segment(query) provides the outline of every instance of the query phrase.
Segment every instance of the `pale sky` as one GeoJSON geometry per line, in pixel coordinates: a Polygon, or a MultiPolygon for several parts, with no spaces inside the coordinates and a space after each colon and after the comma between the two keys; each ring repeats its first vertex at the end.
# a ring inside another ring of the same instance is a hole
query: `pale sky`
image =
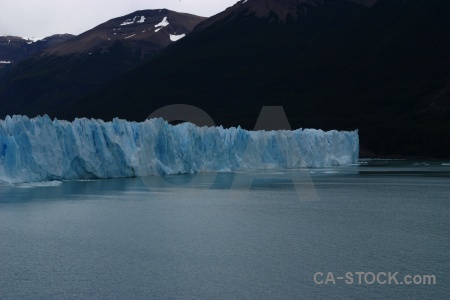
{"type": "Polygon", "coordinates": [[[0,35],[11,35],[25,37],[45,37],[54,34],[68,33],[77,35],[94,27],[110,19],[128,14],[137,10],[166,8],[174,11],[190,13],[201,16],[208,17],[218,13],[237,2],[239,0],[0,0],[0,35]]]}

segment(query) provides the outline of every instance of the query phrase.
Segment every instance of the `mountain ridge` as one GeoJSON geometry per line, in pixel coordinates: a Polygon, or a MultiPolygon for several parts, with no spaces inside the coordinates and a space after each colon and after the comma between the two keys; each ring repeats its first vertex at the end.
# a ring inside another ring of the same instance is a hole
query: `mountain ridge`
{"type": "Polygon", "coordinates": [[[262,18],[266,18],[275,15],[279,22],[286,22],[288,18],[297,19],[300,14],[306,14],[309,9],[322,5],[327,2],[339,1],[350,2],[369,7],[376,3],[377,0],[301,0],[240,0],[223,11],[211,17],[199,24],[195,30],[200,30],[210,26],[214,23],[235,14],[234,15],[244,12],[246,14],[252,14],[257,17],[262,18]]]}
{"type": "Polygon", "coordinates": [[[43,38],[32,38],[22,37],[10,35],[0,35],[0,61],[7,62],[13,65],[15,65],[19,63],[23,60],[32,56],[48,48],[56,46],[76,36],[69,34],[56,34],[43,38]]]}
{"type": "Polygon", "coordinates": [[[139,10],[129,14],[106,21],[83,33],[68,42],[49,49],[42,54],[45,55],[67,55],[83,53],[94,51],[100,49],[105,52],[114,42],[119,41],[144,51],[144,55],[155,51],[159,51],[172,43],[169,35],[177,35],[188,34],[200,22],[206,18],[184,13],[180,13],[165,9],[158,9],[156,10],[139,10]],[[145,42],[146,46],[142,45],[145,42]]]}

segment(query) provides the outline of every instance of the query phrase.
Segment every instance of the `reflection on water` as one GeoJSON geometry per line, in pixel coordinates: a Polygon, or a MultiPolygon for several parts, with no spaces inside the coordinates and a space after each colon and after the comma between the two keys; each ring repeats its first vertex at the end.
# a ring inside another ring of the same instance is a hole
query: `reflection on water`
{"type": "Polygon", "coordinates": [[[366,160],[357,165],[328,168],[240,173],[226,173],[66,182],[40,183],[36,185],[0,186],[0,299],[146,299],[150,298],[165,299],[351,299],[449,299],[450,198],[450,167],[443,162],[366,160]],[[314,272],[333,272],[339,275],[357,271],[372,272],[398,272],[402,274],[432,274],[439,278],[435,286],[348,285],[343,283],[317,286],[313,281],[314,272]]]}
{"type": "Polygon", "coordinates": [[[420,162],[404,160],[377,160],[362,160],[357,165],[308,169],[247,172],[233,172],[160,176],[152,176],[140,178],[134,178],[94,180],[67,181],[63,183],[58,181],[33,183],[27,183],[12,185],[0,185],[0,202],[12,202],[36,200],[48,200],[65,198],[71,195],[97,195],[114,194],[120,192],[140,191],[145,192],[176,192],[180,189],[220,189],[224,190],[243,189],[278,189],[295,190],[296,186],[310,187],[327,182],[332,183],[359,181],[368,179],[368,184],[377,184],[377,178],[395,177],[396,180],[387,184],[406,184],[405,179],[410,180],[410,176],[419,177],[422,182],[426,178],[450,178],[450,164],[437,161],[420,162]]]}

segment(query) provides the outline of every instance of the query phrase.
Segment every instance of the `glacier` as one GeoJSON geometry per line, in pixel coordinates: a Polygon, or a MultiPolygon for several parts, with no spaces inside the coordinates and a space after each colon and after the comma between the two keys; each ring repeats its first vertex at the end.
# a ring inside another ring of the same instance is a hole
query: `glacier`
{"type": "Polygon", "coordinates": [[[0,181],[6,183],[18,183],[63,180],[93,179],[207,172],[250,171],[266,169],[276,169],[332,166],[357,163],[359,156],[359,140],[358,131],[325,131],[312,129],[299,129],[292,131],[248,131],[241,128],[205,127],[198,127],[190,123],[184,123],[174,126],[161,119],[152,119],[141,122],[131,122],[117,118],[110,122],[86,118],[76,119],[73,122],[51,119],[47,115],[34,118],[23,116],[7,116],[4,120],[0,120],[0,181]]]}

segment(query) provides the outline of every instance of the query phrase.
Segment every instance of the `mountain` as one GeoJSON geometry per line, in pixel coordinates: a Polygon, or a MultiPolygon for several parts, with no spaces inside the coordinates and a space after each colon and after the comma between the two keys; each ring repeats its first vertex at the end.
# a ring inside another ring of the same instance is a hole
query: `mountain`
{"type": "Polygon", "coordinates": [[[51,48],[44,52],[44,55],[58,55],[58,56],[79,54],[80,55],[97,51],[107,52],[117,41],[122,43],[133,52],[140,52],[142,56],[157,53],[177,40],[190,33],[195,26],[206,18],[187,14],[174,12],[166,9],[159,10],[147,10],[137,11],[128,15],[110,20],[82,34],[71,40],[56,47],[51,48]]]}
{"type": "Polygon", "coordinates": [[[450,64],[450,18],[441,12],[450,11],[450,2],[443,0],[380,0],[375,3],[346,0],[302,1],[250,0],[243,1],[198,25],[192,34],[148,63],[82,100],[76,105],[53,111],[54,115],[70,119],[76,116],[97,117],[107,119],[117,116],[133,120],[142,120],[155,110],[168,104],[179,103],[195,105],[209,113],[218,125],[252,128],[263,105],[282,105],[293,127],[348,130],[360,129],[362,156],[395,156],[450,157],[450,71],[446,66],[450,64]],[[260,6],[273,8],[258,14],[260,6]],[[285,8],[284,12],[278,12],[280,6],[285,8]]]}
{"type": "MultiPolygon", "coordinates": [[[[52,111],[55,115],[67,118],[84,115],[108,119],[118,116],[132,120],[143,120],[154,110],[170,103],[186,103],[199,106],[212,114],[216,122],[225,126],[240,125],[252,129],[260,109],[268,101],[263,92],[263,88],[278,89],[271,83],[278,70],[287,60],[308,48],[310,44],[319,42],[348,26],[368,10],[367,6],[350,1],[294,0],[287,1],[267,0],[240,1],[227,10],[200,23],[190,35],[166,50],[149,63],[82,101],[79,105],[52,111]],[[280,5],[287,11],[294,4],[296,17],[289,14],[284,18],[272,10],[260,17],[254,12],[262,3],[275,4],[278,11],[280,5]],[[240,108],[236,116],[236,107],[240,108]]],[[[279,97],[274,97],[272,103],[283,104],[279,97]]]]}
{"type": "Polygon", "coordinates": [[[56,34],[51,36],[43,38],[31,38],[12,36],[0,36],[0,70],[6,66],[11,67],[16,64],[25,59],[39,52],[48,48],[56,46],[74,37],[74,35],[68,34],[56,34]]]}
{"type": "Polygon", "coordinates": [[[32,115],[44,114],[69,103],[74,103],[83,96],[110,80],[123,73],[131,70],[191,32],[193,28],[206,18],[162,9],[160,10],[147,10],[137,11],[131,14],[110,20],[78,36],[40,52],[31,58],[25,60],[0,78],[0,110],[2,115],[21,113],[32,115]]]}

